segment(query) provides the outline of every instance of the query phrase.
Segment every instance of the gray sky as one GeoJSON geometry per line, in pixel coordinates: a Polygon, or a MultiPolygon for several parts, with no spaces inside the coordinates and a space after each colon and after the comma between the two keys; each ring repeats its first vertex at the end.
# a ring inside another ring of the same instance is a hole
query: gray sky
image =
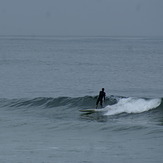
{"type": "Polygon", "coordinates": [[[148,36],[163,36],[163,0],[0,0],[0,35],[66,35],[99,36],[117,36],[121,35],[148,36]]]}

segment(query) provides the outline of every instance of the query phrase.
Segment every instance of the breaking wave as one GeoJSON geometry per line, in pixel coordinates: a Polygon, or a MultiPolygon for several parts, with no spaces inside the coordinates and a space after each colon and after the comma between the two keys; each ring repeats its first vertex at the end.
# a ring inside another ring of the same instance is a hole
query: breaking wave
{"type": "MultiPolygon", "coordinates": [[[[14,108],[23,108],[29,109],[33,108],[42,109],[54,108],[55,109],[56,107],[69,109],[70,107],[73,111],[74,110],[86,109],[95,108],[95,104],[97,99],[97,96],[86,96],[82,97],[78,97],[74,98],[70,97],[63,97],[53,98],[41,97],[30,99],[22,98],[24,99],[0,99],[0,108],[4,107],[16,109],[14,108]]],[[[124,113],[140,113],[148,111],[152,109],[158,108],[162,108],[163,104],[162,99],[154,99],[126,97],[111,96],[106,98],[105,107],[105,115],[114,115],[124,113]]]]}
{"type": "Polygon", "coordinates": [[[113,115],[123,113],[140,113],[151,110],[152,109],[156,108],[160,105],[162,100],[160,99],[145,99],[137,98],[133,98],[129,97],[131,98],[123,98],[118,101],[115,105],[110,105],[106,106],[106,110],[107,109],[109,110],[104,114],[107,115],[113,115]]]}

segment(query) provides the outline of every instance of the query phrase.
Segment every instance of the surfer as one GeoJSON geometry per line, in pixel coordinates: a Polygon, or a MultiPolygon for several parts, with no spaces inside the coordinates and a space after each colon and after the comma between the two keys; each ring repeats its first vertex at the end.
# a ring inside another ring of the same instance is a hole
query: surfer
{"type": "Polygon", "coordinates": [[[100,103],[101,109],[103,106],[103,98],[105,102],[105,98],[106,94],[104,91],[104,88],[102,88],[102,89],[99,93],[99,94],[96,104],[96,110],[98,106],[99,101],[100,103]]]}

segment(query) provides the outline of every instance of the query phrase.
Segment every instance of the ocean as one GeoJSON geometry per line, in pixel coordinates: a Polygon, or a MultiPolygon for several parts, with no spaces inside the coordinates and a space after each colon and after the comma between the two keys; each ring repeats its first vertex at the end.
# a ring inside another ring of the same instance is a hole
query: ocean
{"type": "Polygon", "coordinates": [[[163,37],[100,37],[28,36],[0,36],[0,139],[0,162],[5,163],[111,163],[163,163],[163,158],[162,152],[163,148],[163,44],[163,37]],[[96,101],[101,88],[105,88],[106,96],[106,100],[104,104],[104,108],[97,112],[91,114],[80,112],[81,109],[90,109],[95,108],[96,101]]]}

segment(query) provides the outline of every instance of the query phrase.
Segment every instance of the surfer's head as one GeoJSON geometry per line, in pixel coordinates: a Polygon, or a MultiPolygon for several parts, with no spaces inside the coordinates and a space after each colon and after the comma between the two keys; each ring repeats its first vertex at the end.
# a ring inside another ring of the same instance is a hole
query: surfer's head
{"type": "Polygon", "coordinates": [[[102,88],[102,91],[104,91],[104,88],[102,88]]]}

